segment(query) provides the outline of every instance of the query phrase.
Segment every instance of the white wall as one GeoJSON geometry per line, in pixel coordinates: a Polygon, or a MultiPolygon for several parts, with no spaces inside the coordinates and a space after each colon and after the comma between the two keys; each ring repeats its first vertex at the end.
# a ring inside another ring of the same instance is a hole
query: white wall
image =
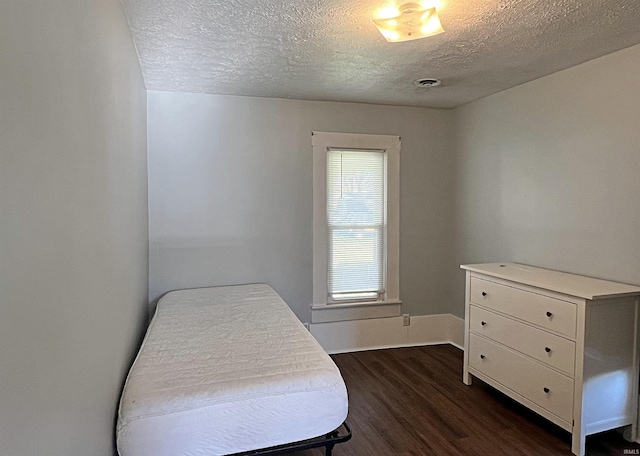
{"type": "Polygon", "coordinates": [[[279,292],[303,321],[309,320],[312,292],[312,167],[311,130],[402,135],[401,168],[401,260],[400,283],[404,311],[414,314],[433,314],[445,312],[450,302],[449,282],[443,281],[444,265],[452,266],[452,240],[453,158],[451,153],[452,111],[340,103],[283,100],[149,91],[148,99],[149,191],[150,215],[150,297],[153,301],[169,289],[253,282],[268,282],[279,292]]]}
{"type": "Polygon", "coordinates": [[[146,154],[146,95],[133,44],[120,3],[116,0],[3,0],[0,7],[0,274],[0,454],[10,456],[92,456],[113,454],[114,421],[121,387],[147,319],[148,252],[146,154]]]}
{"type": "MultiPolygon", "coordinates": [[[[640,285],[640,46],[635,46],[511,89],[456,109],[456,135],[458,148],[456,215],[458,262],[465,263],[513,261],[640,285]]],[[[456,293],[452,309],[454,314],[463,315],[464,274],[456,272],[456,293]]]]}

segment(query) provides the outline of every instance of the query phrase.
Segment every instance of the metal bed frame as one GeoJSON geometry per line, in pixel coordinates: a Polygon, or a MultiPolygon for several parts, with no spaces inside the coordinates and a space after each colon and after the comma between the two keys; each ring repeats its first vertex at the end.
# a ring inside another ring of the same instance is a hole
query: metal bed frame
{"type": "Polygon", "coordinates": [[[235,453],[228,456],[272,456],[285,454],[294,451],[298,451],[320,447],[325,447],[325,456],[331,456],[333,448],[336,444],[342,443],[351,439],[352,435],[351,430],[345,420],[340,427],[324,436],[297,442],[285,444],[267,448],[247,451],[239,453],[235,453]],[[343,427],[347,430],[345,434],[340,435],[339,430],[343,427]]]}

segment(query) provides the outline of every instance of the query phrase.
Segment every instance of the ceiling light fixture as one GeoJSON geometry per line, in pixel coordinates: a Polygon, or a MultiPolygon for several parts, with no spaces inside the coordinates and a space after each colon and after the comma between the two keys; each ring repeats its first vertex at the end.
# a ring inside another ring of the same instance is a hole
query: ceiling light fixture
{"type": "Polygon", "coordinates": [[[375,25],[388,42],[399,42],[417,39],[435,35],[444,32],[435,7],[425,8],[417,3],[405,3],[399,9],[400,15],[396,17],[377,19],[373,20],[375,25]]]}

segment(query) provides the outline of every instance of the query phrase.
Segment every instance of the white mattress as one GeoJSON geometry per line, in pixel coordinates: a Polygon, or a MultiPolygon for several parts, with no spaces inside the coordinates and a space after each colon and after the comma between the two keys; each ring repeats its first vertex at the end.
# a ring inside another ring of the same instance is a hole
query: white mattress
{"type": "Polygon", "coordinates": [[[222,455],[283,444],[323,435],[337,428],[346,419],[348,406],[346,388],[337,367],[276,292],[265,283],[175,291],[166,294],[160,301],[139,353],[129,373],[120,403],[117,427],[117,445],[120,456],[177,456],[222,455]]]}

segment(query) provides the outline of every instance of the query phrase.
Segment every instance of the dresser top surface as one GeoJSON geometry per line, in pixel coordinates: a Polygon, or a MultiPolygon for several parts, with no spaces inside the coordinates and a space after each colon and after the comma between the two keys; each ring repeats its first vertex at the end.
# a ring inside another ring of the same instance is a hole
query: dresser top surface
{"type": "Polygon", "coordinates": [[[461,265],[462,269],[535,287],[542,288],[564,294],[585,299],[592,300],[627,296],[640,295],[640,287],[631,285],[546,269],[515,263],[490,263],[484,264],[461,265]]]}

